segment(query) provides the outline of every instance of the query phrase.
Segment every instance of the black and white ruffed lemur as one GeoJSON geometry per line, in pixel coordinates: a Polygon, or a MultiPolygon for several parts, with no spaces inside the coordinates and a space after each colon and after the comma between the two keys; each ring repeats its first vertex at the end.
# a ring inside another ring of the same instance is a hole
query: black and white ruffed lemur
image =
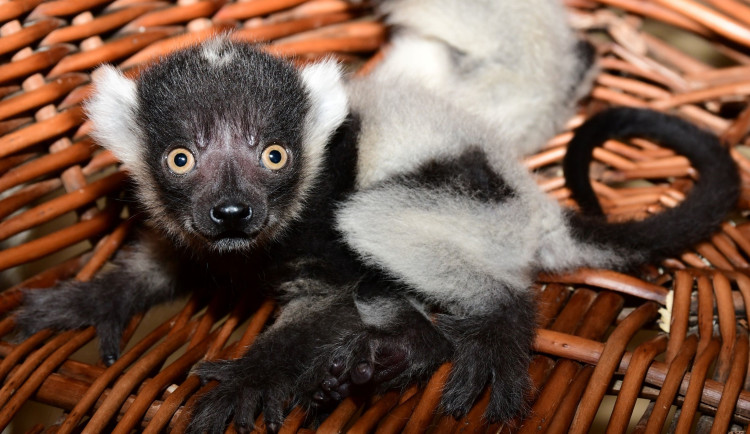
{"type": "Polygon", "coordinates": [[[191,432],[221,432],[232,419],[239,429],[249,429],[262,409],[268,431],[277,431],[291,404],[316,405],[340,399],[360,385],[401,386],[427,377],[443,360],[454,362],[441,399],[442,412],[464,416],[488,384],[492,392],[485,415],[488,421],[505,421],[520,413],[530,384],[528,368],[536,314],[531,284],[536,272],[566,270],[582,266],[625,268],[673,255],[709,236],[736,203],[739,177],[732,159],[714,136],[674,117],[644,110],[616,109],[598,114],[577,129],[564,164],[566,179],[584,212],[565,210],[539,190],[519,160],[557,133],[590,87],[594,52],[567,27],[561,3],[548,0],[510,1],[392,0],[379,3],[394,31],[387,57],[367,76],[344,81],[336,63],[328,60],[298,69],[247,44],[220,37],[170,55],[132,81],[108,65],[95,74],[95,93],[86,106],[98,142],[117,156],[129,169],[146,223],[130,246],[117,254],[113,267],[89,282],[66,282],[55,289],[27,292],[17,321],[25,335],[46,327],[64,329],[96,325],[104,360],[115,361],[123,327],[133,315],[194,288],[240,292],[260,281],[283,305],[277,318],[241,359],[200,364],[196,371],[204,380],[215,379],[220,383],[198,402],[190,427],[191,432]],[[610,138],[650,137],[688,157],[701,176],[683,204],[640,222],[606,223],[587,176],[593,147],[610,138]]]}

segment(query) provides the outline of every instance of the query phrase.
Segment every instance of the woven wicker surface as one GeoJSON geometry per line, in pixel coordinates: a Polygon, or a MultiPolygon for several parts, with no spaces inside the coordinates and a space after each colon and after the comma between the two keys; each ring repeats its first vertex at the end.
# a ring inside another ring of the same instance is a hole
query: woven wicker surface
{"type": "MultiPolygon", "coordinates": [[[[731,148],[742,173],[743,193],[737,212],[710,241],[633,277],[604,270],[582,270],[568,275],[540,276],[541,323],[530,371],[536,386],[530,417],[515,424],[521,432],[587,432],[605,395],[617,396],[607,429],[619,433],[626,429],[638,397],[649,405],[635,429],[657,432],[667,425],[679,432],[698,431],[726,432],[735,424],[744,429],[750,421],[749,355],[746,304],[750,302],[750,227],[741,216],[750,206],[750,159],[743,156],[750,126],[750,3],[736,0],[567,0],[573,25],[590,34],[599,49],[602,70],[593,93],[569,127],[579,124],[587,114],[606,105],[645,106],[677,114],[717,133],[731,148]],[[661,39],[664,30],[681,35],[680,39],[661,39]]],[[[90,279],[121,244],[130,227],[121,217],[121,201],[101,199],[116,196],[126,180],[112,156],[93,145],[79,103],[88,96],[90,72],[99,64],[111,61],[133,76],[145,64],[174,49],[232,28],[249,40],[271,40],[270,51],[302,61],[332,54],[355,65],[372,56],[387,38],[382,26],[370,18],[367,7],[338,0],[285,0],[148,2],[141,0],[0,0],[0,241],[5,240],[0,255],[1,282],[33,276],[0,294],[0,311],[9,312],[20,302],[18,287],[45,288],[64,278],[90,279]]],[[[32,432],[154,432],[185,429],[186,411],[203,387],[188,370],[202,359],[237,357],[262,329],[274,312],[273,302],[255,303],[250,298],[230,304],[215,299],[206,307],[191,299],[176,314],[148,329],[144,337],[130,339],[141,320],[137,317],[126,331],[127,351],[112,367],[76,361],[69,357],[96,337],[93,329],[55,334],[44,330],[21,344],[10,340],[13,316],[0,320],[0,427],[10,424],[27,401],[38,401],[64,410],[64,417],[51,427],[35,426],[32,432]]],[[[643,140],[630,143],[610,142],[595,152],[596,189],[611,219],[639,218],[680,202],[694,174],[685,159],[643,140]]],[[[353,431],[511,432],[507,427],[481,425],[484,400],[462,421],[435,415],[441,387],[450,366],[440,367],[427,386],[360,400],[347,398],[317,429],[322,432],[353,431]]],[[[525,160],[544,190],[562,202],[571,205],[559,170],[569,133],[563,132],[542,152],[525,160]]],[[[303,432],[310,427],[299,408],[289,415],[282,432],[303,432]]]]}

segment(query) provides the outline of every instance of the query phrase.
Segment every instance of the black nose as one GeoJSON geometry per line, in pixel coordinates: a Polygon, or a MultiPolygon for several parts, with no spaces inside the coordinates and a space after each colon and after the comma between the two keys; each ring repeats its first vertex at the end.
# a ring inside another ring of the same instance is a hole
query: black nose
{"type": "Polygon", "coordinates": [[[213,222],[225,229],[240,229],[244,223],[249,220],[252,215],[252,211],[250,207],[244,204],[239,204],[232,203],[228,204],[221,204],[210,209],[210,216],[213,222]]]}

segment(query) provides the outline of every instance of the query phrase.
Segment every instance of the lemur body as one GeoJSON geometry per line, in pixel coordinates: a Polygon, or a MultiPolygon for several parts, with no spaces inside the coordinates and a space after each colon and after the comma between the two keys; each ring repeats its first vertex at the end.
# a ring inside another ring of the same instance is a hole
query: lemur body
{"type": "Polygon", "coordinates": [[[534,297],[528,289],[536,272],[565,270],[583,265],[620,268],[672,254],[710,235],[737,199],[737,175],[732,161],[713,136],[675,118],[644,111],[622,110],[600,114],[578,130],[565,163],[567,180],[588,216],[565,211],[538,189],[518,159],[543,145],[572,113],[576,99],[587,92],[592,74],[592,54],[564,23],[562,5],[550,0],[457,2],[448,0],[391,0],[381,4],[396,32],[389,53],[372,74],[343,83],[339,69],[330,61],[296,70],[284,62],[224,37],[174,54],[132,82],[107,66],[95,80],[96,92],[87,109],[95,125],[95,137],[129,167],[149,224],[132,250],[120,254],[119,267],[88,283],[68,283],[53,291],[28,292],[18,323],[29,333],[44,327],[66,328],[97,325],[105,358],[115,358],[121,329],[131,315],[196,286],[239,291],[256,282],[277,293],[284,306],[276,321],[241,359],[203,364],[195,371],[204,379],[220,380],[193,412],[192,432],[220,432],[232,418],[237,428],[249,428],[262,408],[269,431],[279,427],[289,402],[313,405],[339,399],[358,385],[400,386],[426,377],[441,362],[452,358],[454,367],[445,388],[441,409],[457,416],[465,415],[488,383],[493,390],[485,416],[491,421],[506,420],[519,413],[529,386],[527,367],[535,325],[534,297]],[[611,137],[627,137],[641,133],[688,155],[702,176],[683,205],[642,222],[608,226],[603,220],[586,175],[592,147],[611,137]],[[433,325],[426,313],[434,307],[440,310],[433,325]],[[690,236],[682,236],[687,222],[691,222],[690,236]]]}

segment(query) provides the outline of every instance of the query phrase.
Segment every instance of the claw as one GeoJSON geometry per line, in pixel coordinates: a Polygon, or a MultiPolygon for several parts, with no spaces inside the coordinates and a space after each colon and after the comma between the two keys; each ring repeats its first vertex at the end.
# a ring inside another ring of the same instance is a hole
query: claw
{"type": "Polygon", "coordinates": [[[312,395],[313,400],[319,403],[323,403],[327,401],[328,400],[328,396],[321,391],[319,390],[312,395]]]}
{"type": "Polygon", "coordinates": [[[237,426],[235,427],[238,434],[250,434],[253,430],[252,428],[246,427],[241,427],[237,426]]]}
{"type": "Polygon", "coordinates": [[[118,358],[113,355],[106,355],[102,357],[102,359],[103,363],[108,367],[113,365],[117,360],[117,359],[118,358]]]}
{"type": "Polygon", "coordinates": [[[276,422],[269,422],[271,423],[266,423],[266,430],[268,434],[275,434],[279,432],[281,428],[281,424],[276,422]]]}

